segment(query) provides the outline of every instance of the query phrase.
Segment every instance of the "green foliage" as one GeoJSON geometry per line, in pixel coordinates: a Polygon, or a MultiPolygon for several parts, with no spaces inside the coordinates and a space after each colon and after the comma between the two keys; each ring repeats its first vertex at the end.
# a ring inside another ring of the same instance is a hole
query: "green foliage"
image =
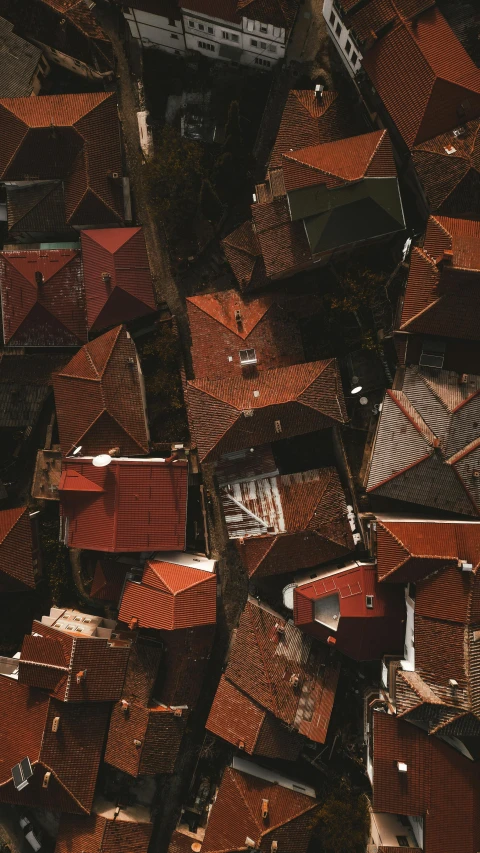
{"type": "Polygon", "coordinates": [[[365,853],[370,821],[368,805],[365,795],[359,795],[352,792],[347,783],[344,782],[329,795],[316,814],[317,823],[314,830],[314,834],[320,844],[321,853],[365,853]]]}
{"type": "Polygon", "coordinates": [[[49,589],[53,605],[58,606],[70,602],[75,595],[67,549],[59,540],[59,523],[58,506],[50,508],[40,517],[40,540],[42,559],[43,573],[49,589]]]}
{"type": "Polygon", "coordinates": [[[385,279],[382,275],[372,271],[367,268],[354,268],[347,272],[345,276],[340,279],[338,285],[338,294],[333,297],[331,304],[333,309],[353,313],[357,312],[363,308],[370,308],[381,293],[385,283],[385,279]]]}
{"type": "Polygon", "coordinates": [[[214,224],[218,223],[222,216],[223,211],[223,207],[218,196],[209,180],[204,180],[201,187],[199,203],[201,212],[205,219],[214,224]]]}
{"type": "Polygon", "coordinates": [[[238,102],[233,100],[230,104],[225,129],[225,139],[221,152],[214,165],[213,180],[217,191],[221,199],[228,203],[235,203],[245,195],[250,196],[249,180],[246,180],[253,164],[252,156],[246,144],[242,130],[238,102]]]}
{"type": "Polygon", "coordinates": [[[156,141],[154,156],[145,166],[154,212],[158,222],[164,226],[169,241],[175,241],[190,236],[198,206],[198,200],[202,181],[206,175],[205,170],[203,149],[198,143],[184,138],[172,127],[165,125],[156,141]]]}
{"type": "Polygon", "coordinates": [[[139,350],[145,382],[148,409],[152,440],[156,442],[183,440],[188,436],[188,432],[179,367],[180,361],[180,354],[178,337],[172,323],[165,322],[158,325],[153,333],[138,341],[137,345],[139,350]]]}

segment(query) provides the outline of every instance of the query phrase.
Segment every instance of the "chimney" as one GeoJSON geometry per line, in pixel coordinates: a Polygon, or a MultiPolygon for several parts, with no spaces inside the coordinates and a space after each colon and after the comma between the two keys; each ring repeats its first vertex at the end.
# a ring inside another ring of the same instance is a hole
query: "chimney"
{"type": "Polygon", "coordinates": [[[86,680],[87,673],[87,669],[84,670],[80,671],[79,671],[76,676],[76,681],[77,685],[79,685],[86,680]]]}
{"type": "Polygon", "coordinates": [[[137,617],[133,617],[128,624],[129,630],[135,630],[138,626],[138,619],[137,617]]]}
{"type": "Polygon", "coordinates": [[[401,773],[407,773],[408,767],[406,763],[401,761],[397,761],[396,763],[398,772],[401,773]]]}
{"type": "Polygon", "coordinates": [[[262,799],[262,816],[263,820],[267,820],[269,813],[269,800],[267,799],[262,799]]]}
{"type": "Polygon", "coordinates": [[[322,84],[317,84],[315,87],[315,96],[317,100],[321,102],[323,98],[324,85],[322,84]]]}
{"type": "Polygon", "coordinates": [[[327,643],[331,645],[335,645],[336,643],[336,638],[332,635],[327,638],[327,643]]]}
{"type": "Polygon", "coordinates": [[[299,675],[297,674],[293,674],[290,676],[289,683],[294,688],[298,687],[299,683],[299,675]]]}
{"type": "Polygon", "coordinates": [[[120,457],[120,447],[114,447],[108,450],[108,455],[113,458],[120,457]]]}
{"type": "Polygon", "coordinates": [[[44,788],[48,788],[49,783],[51,775],[51,771],[47,771],[44,775],[42,783],[42,787],[44,788]]]}
{"type": "Polygon", "coordinates": [[[468,374],[464,373],[460,374],[459,375],[458,384],[467,384],[468,380],[468,374]]]}
{"type": "Polygon", "coordinates": [[[141,740],[135,739],[132,741],[136,748],[140,748],[142,744],[141,740]]]}
{"type": "Polygon", "coordinates": [[[36,270],[34,276],[35,274],[35,282],[37,286],[37,287],[41,287],[44,283],[44,277],[42,272],[38,270],[36,270]]]}
{"type": "Polygon", "coordinates": [[[238,748],[242,750],[246,749],[245,748],[245,742],[241,740],[239,740],[238,743],[238,748]]]}
{"type": "Polygon", "coordinates": [[[284,635],[285,633],[285,625],[282,623],[278,622],[276,623],[275,624],[275,628],[276,632],[280,635],[284,635]]]}
{"type": "Polygon", "coordinates": [[[125,699],[121,699],[121,708],[125,716],[129,715],[130,707],[130,703],[125,699]]]}
{"type": "Polygon", "coordinates": [[[103,282],[109,287],[111,286],[111,275],[107,272],[102,272],[101,277],[103,282]]]}
{"type": "Polygon", "coordinates": [[[245,846],[251,849],[255,849],[255,841],[249,837],[247,836],[245,840],[245,846]]]}
{"type": "Polygon", "coordinates": [[[242,315],[240,310],[236,310],[235,313],[235,319],[237,326],[238,329],[241,330],[243,325],[242,315]]]}
{"type": "Polygon", "coordinates": [[[182,717],[182,709],[180,708],[176,708],[174,711],[174,716],[177,717],[182,717]]]}
{"type": "Polygon", "coordinates": [[[442,257],[442,260],[443,264],[447,265],[451,265],[453,262],[453,250],[449,249],[444,249],[442,257]]]}
{"type": "Polygon", "coordinates": [[[60,716],[55,716],[52,721],[52,732],[54,733],[58,732],[60,724],[60,716]]]}
{"type": "Polygon", "coordinates": [[[273,840],[271,844],[271,853],[277,853],[278,849],[278,842],[275,840],[273,840]]]}
{"type": "Polygon", "coordinates": [[[451,689],[455,691],[458,686],[458,682],[456,679],[452,678],[450,678],[448,683],[451,689]]]}

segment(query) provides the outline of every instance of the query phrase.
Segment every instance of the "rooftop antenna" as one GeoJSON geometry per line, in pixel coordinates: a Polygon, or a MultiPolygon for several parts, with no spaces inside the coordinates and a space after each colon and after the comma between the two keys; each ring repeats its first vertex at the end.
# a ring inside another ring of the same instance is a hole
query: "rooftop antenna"
{"type": "Polygon", "coordinates": [[[112,463],[112,457],[108,454],[101,454],[96,456],[92,459],[92,463],[94,466],[99,468],[106,467],[112,463]]]}
{"type": "Polygon", "coordinates": [[[77,456],[81,453],[82,447],[83,446],[76,446],[72,453],[72,456],[77,456]]]}

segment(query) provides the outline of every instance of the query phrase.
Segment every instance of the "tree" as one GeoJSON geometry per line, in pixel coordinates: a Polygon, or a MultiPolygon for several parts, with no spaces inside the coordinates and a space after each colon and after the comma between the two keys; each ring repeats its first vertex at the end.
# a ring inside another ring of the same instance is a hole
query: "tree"
{"type": "Polygon", "coordinates": [[[328,797],[317,813],[318,823],[315,830],[315,836],[319,839],[322,853],[365,853],[370,817],[366,797],[362,795],[354,795],[347,784],[343,784],[328,797]]]}
{"type": "Polygon", "coordinates": [[[205,175],[204,154],[202,147],[196,142],[183,138],[173,127],[165,126],[156,142],[154,155],[145,166],[154,212],[158,220],[165,228],[168,240],[174,241],[191,236],[193,221],[198,209],[199,192],[205,175]]]}
{"type": "Polygon", "coordinates": [[[205,179],[202,183],[199,202],[201,212],[205,219],[214,224],[218,223],[221,218],[223,211],[223,207],[218,196],[209,180],[205,179]]]}

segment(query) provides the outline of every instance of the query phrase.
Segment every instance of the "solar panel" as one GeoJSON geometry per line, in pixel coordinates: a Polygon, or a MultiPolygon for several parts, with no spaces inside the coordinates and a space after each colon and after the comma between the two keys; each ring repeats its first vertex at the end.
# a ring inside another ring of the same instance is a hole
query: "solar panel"
{"type": "Polygon", "coordinates": [[[27,756],[12,768],[12,775],[15,788],[19,791],[26,787],[29,783],[28,780],[33,774],[31,763],[29,758],[27,756]]]}

